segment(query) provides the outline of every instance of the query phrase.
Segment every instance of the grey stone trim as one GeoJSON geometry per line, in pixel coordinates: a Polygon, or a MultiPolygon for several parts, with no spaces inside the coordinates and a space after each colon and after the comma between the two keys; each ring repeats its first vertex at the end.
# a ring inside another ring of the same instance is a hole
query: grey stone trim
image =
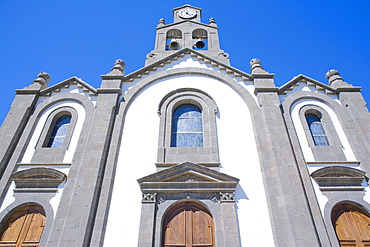
{"type": "Polygon", "coordinates": [[[104,88],[100,89],[97,89],[97,91],[99,94],[106,93],[118,93],[120,95],[122,91],[121,90],[120,88],[104,88]]]}
{"type": "MultiPolygon", "coordinates": [[[[220,167],[221,163],[217,162],[213,163],[209,163],[197,162],[197,164],[210,168],[217,171],[220,171],[220,167]]],[[[157,167],[157,171],[158,171],[169,168],[170,167],[179,164],[177,163],[155,163],[156,167],[157,167]]]]}
{"type": "MultiPolygon", "coordinates": [[[[327,223],[322,216],[311,181],[306,162],[303,156],[301,149],[290,114],[292,105],[301,100],[310,99],[317,100],[326,104],[336,113],[338,118],[354,152],[357,158],[358,156],[358,152],[362,152],[364,148],[356,142],[354,137],[358,134],[353,133],[353,129],[354,127],[346,112],[341,105],[336,102],[331,98],[329,96],[314,92],[296,92],[286,97],[282,104],[282,109],[284,118],[297,162],[301,178],[302,177],[303,187],[306,193],[307,201],[318,233],[323,244],[323,246],[339,246],[334,232],[330,233],[327,229],[327,223]],[[333,235],[335,240],[333,242],[333,235]]],[[[356,165],[360,162],[335,161],[327,160],[328,161],[315,162],[313,163],[326,164],[347,164],[356,165]]],[[[367,173],[366,166],[361,166],[367,173]]],[[[328,194],[332,192],[324,192],[328,194]]],[[[364,193],[362,192],[354,192],[357,193],[364,193]]]]}
{"type": "MultiPolygon", "coordinates": [[[[188,48],[184,48],[159,60],[156,62],[146,66],[125,76],[122,82],[129,82],[136,78],[140,78],[144,74],[149,73],[149,71],[155,71],[157,68],[162,66],[166,63],[170,62],[173,60],[177,60],[178,57],[182,57],[186,54],[190,54],[197,57],[216,65],[221,69],[227,70],[236,75],[242,77],[246,80],[253,81],[253,76],[245,72],[235,68],[218,60],[216,60],[208,56],[201,52],[188,48]]],[[[191,70],[195,68],[193,68],[187,68],[191,70]]]]}
{"type": "MultiPolygon", "coordinates": [[[[71,204],[74,186],[78,176],[78,170],[81,169],[79,164],[83,158],[85,148],[87,139],[95,109],[93,103],[85,96],[80,94],[60,93],[49,98],[37,105],[32,114],[23,132],[20,133],[21,137],[8,163],[3,176],[0,182],[0,187],[1,195],[0,200],[3,201],[11,183],[11,174],[15,172],[18,167],[18,163],[21,161],[27,146],[32,136],[34,129],[43,113],[53,105],[65,101],[73,101],[79,103],[85,108],[86,114],[79,140],[76,149],[69,172],[69,178],[65,185],[64,189],[58,210],[56,213],[54,222],[52,226],[51,234],[43,235],[43,240],[46,235],[47,239],[44,241],[51,246],[58,246],[57,242],[53,241],[57,238],[59,242],[61,232],[56,225],[61,223],[62,227],[67,225],[63,223],[67,220],[66,213],[70,208],[71,204]]],[[[51,197],[55,195],[55,193],[44,193],[23,193],[15,192],[15,196],[19,197],[21,195],[32,195],[32,197],[39,195],[47,196],[49,201],[51,197]]],[[[36,165],[42,164],[46,166],[53,166],[53,162],[49,160],[43,160],[43,162],[38,162],[36,165]]],[[[74,217],[81,212],[75,211],[74,215],[69,218],[70,221],[74,221],[74,217]]],[[[76,231],[76,240],[84,236],[76,231]]],[[[56,162],[56,165],[60,165],[60,162],[56,162]]],[[[86,178],[82,179],[87,182],[86,178]]]]}
{"type": "Polygon", "coordinates": [[[83,90],[87,92],[91,95],[97,95],[97,89],[96,89],[81,79],[74,76],[68,79],[58,83],[50,87],[44,89],[40,91],[40,95],[47,96],[45,95],[49,95],[54,91],[60,91],[61,88],[65,88],[68,87],[73,84],[78,85],[86,90],[83,90]]]}
{"type": "Polygon", "coordinates": [[[37,167],[29,169],[23,170],[13,173],[11,177],[14,182],[15,182],[16,188],[15,190],[20,191],[29,191],[29,189],[33,189],[34,191],[46,189],[57,191],[59,185],[66,180],[67,176],[63,173],[57,170],[50,168],[46,168],[37,167]]]}
{"type": "Polygon", "coordinates": [[[326,204],[324,210],[323,215],[325,222],[326,228],[331,242],[331,246],[336,247],[340,247],[335,231],[332,220],[332,214],[331,216],[332,211],[336,205],[341,204],[351,204],[361,209],[362,210],[370,217],[370,204],[363,200],[362,198],[364,194],[362,193],[364,192],[354,193],[349,193],[343,192],[341,193],[336,193],[331,196],[326,204]]]}
{"type": "Polygon", "coordinates": [[[367,105],[360,92],[341,92],[339,95],[339,99],[343,106],[346,119],[343,121],[350,121],[348,122],[343,122],[346,126],[345,130],[348,138],[351,144],[352,148],[357,160],[361,161],[361,168],[367,172],[367,174],[370,174],[370,130],[369,126],[370,120],[370,115],[368,110],[367,105]]]}
{"type": "MultiPolygon", "coordinates": [[[[202,29],[208,34],[206,38],[202,36],[202,39],[206,39],[208,44],[207,49],[202,49],[202,53],[206,53],[207,55],[223,62],[229,64],[229,55],[222,50],[220,48],[218,33],[218,29],[216,24],[213,20],[209,25],[200,22],[200,11],[194,7],[194,12],[199,12],[199,15],[195,15],[193,18],[186,19],[180,18],[174,11],[174,23],[172,24],[165,25],[163,20],[158,25],[156,31],[156,40],[154,49],[147,56],[146,64],[152,63],[161,58],[168,56],[168,54],[173,54],[176,50],[167,49],[166,45],[167,45],[168,38],[167,34],[169,30],[175,29],[179,30],[184,34],[181,38],[177,38],[176,41],[179,47],[183,47],[191,49],[194,48],[194,44],[197,42],[197,38],[193,38],[193,31],[197,29],[202,29]]],[[[192,6],[188,6],[185,8],[193,8],[192,6]]]]}
{"type": "Polygon", "coordinates": [[[219,193],[220,197],[220,202],[235,202],[235,197],[234,199],[235,193],[235,192],[230,193],[228,192],[221,192],[219,193]]]}
{"type": "Polygon", "coordinates": [[[234,192],[239,181],[239,179],[233,177],[208,168],[189,162],[185,162],[172,167],[155,173],[139,179],[138,182],[143,193],[155,192],[158,193],[164,192],[169,193],[192,192],[224,192],[229,193],[229,199],[231,198],[230,195],[234,192]]]}
{"type": "Polygon", "coordinates": [[[68,148],[78,117],[77,111],[71,107],[60,107],[51,113],[48,117],[46,121],[43,129],[40,136],[37,144],[36,145],[35,152],[32,158],[32,164],[33,162],[37,163],[46,160],[50,163],[51,162],[62,162],[67,148],[68,148]],[[55,126],[57,120],[64,115],[68,115],[72,117],[65,137],[63,143],[62,147],[56,148],[47,147],[50,137],[55,126]]]}
{"type": "Polygon", "coordinates": [[[142,203],[155,203],[156,201],[156,194],[158,193],[143,193],[142,196],[142,203]]]}
{"type": "Polygon", "coordinates": [[[306,162],[308,166],[309,165],[342,165],[355,166],[359,166],[360,164],[360,162],[356,161],[309,161],[311,162],[306,162]]]}
{"type": "Polygon", "coordinates": [[[359,92],[361,91],[361,87],[348,86],[349,87],[341,88],[334,88],[316,80],[304,75],[300,74],[301,75],[296,76],[291,80],[286,83],[280,87],[279,88],[279,94],[282,95],[286,94],[286,92],[290,90],[294,85],[299,83],[302,80],[315,85],[317,87],[315,88],[320,88],[329,94],[338,94],[341,92],[359,92]]]}
{"type": "MultiPolygon", "coordinates": [[[[1,135],[0,144],[0,177],[2,181],[4,177],[3,178],[4,173],[7,168],[9,162],[14,153],[17,146],[20,141],[23,132],[26,127],[30,117],[37,102],[38,98],[38,89],[32,93],[22,94],[17,94],[10,108],[10,110],[3,123],[0,129],[0,137],[1,135]]],[[[0,200],[1,202],[1,195],[0,200]]]]}
{"type": "Polygon", "coordinates": [[[211,213],[216,210],[218,214],[216,218],[214,215],[215,224],[216,246],[240,246],[240,242],[235,240],[239,237],[238,230],[234,196],[239,179],[230,176],[190,162],[186,162],[155,173],[137,180],[143,193],[142,210],[140,225],[139,246],[158,246],[162,240],[162,228],[164,216],[170,208],[179,203],[186,201],[193,201],[201,204],[208,209],[211,213]],[[144,205],[149,203],[147,202],[156,203],[156,207],[144,205]],[[158,201],[154,200],[157,195],[158,201]],[[225,203],[230,205],[223,205],[225,203]],[[209,209],[216,208],[214,210],[209,209]]]}
{"type": "MultiPolygon", "coordinates": [[[[353,151],[357,157],[356,151],[361,150],[362,153],[364,148],[358,145],[358,141],[356,137],[357,133],[354,128],[353,121],[349,117],[347,113],[343,107],[332,99],[326,95],[313,92],[296,92],[287,97],[282,104],[284,115],[287,120],[288,117],[290,122],[291,120],[290,112],[292,106],[297,102],[303,100],[316,100],[325,104],[333,110],[339,120],[353,151]]],[[[342,145],[335,130],[328,114],[322,109],[318,107],[314,107],[311,109],[319,111],[323,116],[323,122],[326,126],[325,132],[329,138],[329,142],[333,143],[338,146],[338,147],[342,145]]],[[[321,159],[317,161],[322,162],[344,162],[347,160],[344,158],[341,160],[337,158],[332,157],[333,160],[321,159]]],[[[301,120],[304,125],[304,127],[306,123],[305,129],[308,128],[306,121],[303,117],[304,111],[300,112],[301,120]]],[[[340,157],[344,157],[342,156],[340,151],[334,153],[340,157]]],[[[365,171],[368,172],[365,167],[364,168],[365,171]]],[[[294,127],[293,122],[291,127],[294,127]]],[[[309,132],[306,132],[306,136],[309,132]]],[[[311,146],[317,148],[322,148],[311,146]]],[[[310,138],[307,139],[310,141],[310,138]]]]}
{"type": "MultiPolygon", "coordinates": [[[[104,174],[106,170],[106,162],[112,136],[112,132],[116,116],[116,108],[118,103],[119,93],[114,92],[108,93],[98,94],[96,105],[93,112],[88,112],[90,119],[86,119],[91,125],[85,128],[87,132],[84,137],[83,149],[73,161],[66,186],[63,194],[58,212],[61,215],[57,219],[53,227],[53,236],[50,237],[49,242],[52,246],[64,246],[68,245],[79,246],[95,246],[100,244],[100,239],[105,230],[102,224],[108,212],[104,209],[105,212],[103,216],[98,211],[101,201],[105,202],[106,194],[102,192],[105,179],[104,174]]],[[[102,81],[102,85],[113,88],[119,87],[120,80],[102,81]]]]}
{"type": "Polygon", "coordinates": [[[158,142],[158,152],[157,163],[176,163],[187,161],[209,163],[219,163],[219,159],[217,137],[216,123],[215,116],[218,112],[217,106],[213,99],[207,94],[198,89],[186,88],[182,88],[173,91],[166,95],[159,104],[158,111],[160,114],[160,126],[158,142]],[[203,128],[203,147],[171,147],[172,115],[177,107],[183,104],[189,104],[187,103],[195,105],[200,108],[202,112],[203,128]]]}
{"type": "Polygon", "coordinates": [[[351,186],[346,190],[351,190],[352,186],[357,186],[364,190],[364,187],[362,187],[362,183],[367,177],[365,176],[366,172],[356,169],[348,167],[338,166],[332,166],[328,167],[325,167],[315,171],[311,175],[314,180],[318,183],[321,189],[325,189],[325,187],[331,187],[332,190],[334,190],[338,187],[351,186]]]}
{"type": "Polygon", "coordinates": [[[258,141],[258,145],[263,145],[263,148],[259,147],[259,155],[261,162],[261,171],[263,176],[266,192],[267,203],[269,208],[270,218],[276,246],[330,246],[329,241],[322,218],[321,214],[304,160],[297,139],[293,141],[291,135],[291,130],[295,134],[293,123],[286,121],[290,112],[288,111],[288,116],[282,116],[280,101],[277,93],[258,93],[257,96],[259,101],[262,117],[261,124],[257,124],[260,128],[256,137],[258,141]],[[295,148],[299,148],[297,156],[295,148]]]}
{"type": "Polygon", "coordinates": [[[185,202],[192,202],[200,204],[206,208],[211,214],[214,220],[214,226],[216,246],[241,247],[240,243],[235,204],[234,202],[226,203],[216,203],[210,199],[215,197],[217,193],[187,193],[158,195],[161,197],[165,197],[167,199],[157,204],[156,210],[151,211],[151,215],[146,215],[148,219],[154,218],[154,221],[153,234],[150,234],[151,238],[151,242],[145,242],[140,234],[138,247],[158,247],[162,246],[163,225],[163,221],[167,212],[176,205],[185,202]]]}
{"type": "Polygon", "coordinates": [[[307,140],[312,151],[316,161],[346,161],[346,158],[343,152],[343,147],[334,126],[328,113],[323,109],[314,105],[307,105],[302,107],[299,112],[299,116],[305,132],[307,140]],[[309,113],[314,114],[320,118],[323,127],[327,138],[329,143],[329,146],[316,146],[315,144],[307,122],[305,115],[309,113]]]}

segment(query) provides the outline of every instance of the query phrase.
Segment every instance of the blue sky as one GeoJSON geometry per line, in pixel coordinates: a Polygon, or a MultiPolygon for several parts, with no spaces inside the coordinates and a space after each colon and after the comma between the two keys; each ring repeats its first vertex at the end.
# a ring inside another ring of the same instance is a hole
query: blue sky
{"type": "Polygon", "coordinates": [[[173,22],[172,9],[187,4],[202,8],[202,21],[207,24],[210,17],[214,17],[219,28],[221,48],[230,54],[231,65],[249,73],[249,61],[256,56],[268,72],[275,73],[275,83],[279,87],[300,73],[327,84],[325,74],[329,69],[336,68],[347,82],[356,86],[362,86],[365,99],[370,103],[370,24],[370,0],[337,1],[319,0],[304,1],[294,0],[222,1],[218,0],[210,1],[199,0],[195,1],[126,1],[120,0],[92,1],[82,1],[56,0],[52,1],[26,0],[10,1],[0,0],[0,60],[1,88],[0,123],[2,123],[15,95],[13,90],[29,86],[41,71],[49,73],[52,79],[49,85],[53,85],[75,75],[95,87],[99,87],[101,82],[100,75],[109,72],[115,60],[121,57],[126,63],[126,75],[144,66],[145,56],[154,48],[155,29],[159,19],[164,18],[167,24],[173,22]]]}

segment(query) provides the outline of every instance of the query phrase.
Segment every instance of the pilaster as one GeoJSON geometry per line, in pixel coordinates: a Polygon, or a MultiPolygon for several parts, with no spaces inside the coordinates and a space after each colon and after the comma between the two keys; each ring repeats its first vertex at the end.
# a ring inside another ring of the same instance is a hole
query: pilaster
{"type": "Polygon", "coordinates": [[[151,247],[153,246],[154,238],[155,222],[156,216],[155,218],[156,206],[156,193],[143,193],[142,196],[142,206],[141,210],[140,227],[139,238],[138,247],[151,247]]]}
{"type": "Polygon", "coordinates": [[[329,81],[329,85],[335,88],[338,92],[338,96],[342,106],[352,121],[350,123],[342,122],[351,146],[355,154],[357,161],[361,161],[361,166],[369,175],[370,171],[370,162],[368,158],[370,155],[370,115],[367,108],[367,105],[361,93],[361,87],[356,87],[344,81],[340,75],[338,70],[333,69],[326,72],[326,77],[329,81]]]}
{"type": "Polygon", "coordinates": [[[54,234],[50,239],[49,243],[55,246],[99,246],[99,242],[91,242],[93,230],[97,229],[98,233],[102,231],[103,226],[100,224],[96,225],[98,204],[100,200],[104,173],[106,166],[106,160],[109,147],[116,114],[116,107],[121,92],[120,88],[123,75],[123,68],[124,64],[122,60],[117,60],[111,72],[102,76],[103,80],[100,88],[97,90],[98,94],[95,110],[93,114],[91,126],[87,137],[86,146],[83,152],[81,161],[77,164],[71,164],[77,167],[74,181],[69,181],[72,185],[70,191],[64,191],[70,194],[70,200],[68,205],[62,205],[68,207],[65,217],[56,220],[55,226],[53,230],[54,234]]]}
{"type": "Polygon", "coordinates": [[[251,67],[251,73],[254,79],[255,91],[261,112],[261,123],[255,128],[260,156],[261,166],[269,209],[271,222],[276,246],[328,246],[327,240],[321,240],[317,231],[307,199],[306,192],[302,185],[302,179],[300,175],[287,131],[286,126],[280,106],[280,102],[278,96],[278,92],[273,79],[274,75],[265,71],[261,65],[259,59],[253,59],[250,63],[251,67]]]}
{"type": "Polygon", "coordinates": [[[32,112],[37,101],[39,97],[39,93],[41,89],[47,87],[47,83],[50,81],[50,77],[47,73],[41,72],[31,85],[23,89],[16,90],[16,96],[10,108],[10,110],[3,123],[0,129],[0,176],[1,178],[6,167],[20,138],[32,112]]]}

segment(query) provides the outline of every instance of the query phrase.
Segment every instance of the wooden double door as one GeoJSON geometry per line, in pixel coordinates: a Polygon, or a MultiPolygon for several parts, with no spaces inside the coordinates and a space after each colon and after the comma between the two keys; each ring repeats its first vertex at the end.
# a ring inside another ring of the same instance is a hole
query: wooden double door
{"type": "Polygon", "coordinates": [[[182,203],[175,206],[166,214],[163,225],[163,247],[169,247],[215,247],[214,234],[214,223],[211,214],[202,206],[196,203],[186,202],[187,203],[182,203]]]}
{"type": "Polygon", "coordinates": [[[21,209],[14,213],[8,220],[2,229],[0,243],[0,247],[38,247],[44,227],[46,219],[44,210],[39,206],[32,205],[34,206],[28,206],[21,209]]]}
{"type": "Polygon", "coordinates": [[[370,246],[370,219],[363,211],[356,207],[352,205],[346,204],[342,204],[335,207],[333,211],[333,215],[335,224],[334,225],[339,242],[342,247],[352,246],[361,247],[370,246]]]}

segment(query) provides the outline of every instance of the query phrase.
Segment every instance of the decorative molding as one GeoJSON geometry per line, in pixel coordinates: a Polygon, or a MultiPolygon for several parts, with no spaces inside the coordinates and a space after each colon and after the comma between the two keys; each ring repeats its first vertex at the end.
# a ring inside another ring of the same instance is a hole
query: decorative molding
{"type": "Polygon", "coordinates": [[[208,193],[214,192],[219,193],[220,191],[227,192],[234,192],[239,180],[236,178],[194,163],[188,162],[184,162],[139,179],[138,182],[143,193],[178,193],[185,192],[208,193]]]}
{"type": "Polygon", "coordinates": [[[348,167],[338,166],[332,166],[328,167],[325,167],[315,171],[311,175],[314,180],[319,184],[321,190],[364,190],[364,187],[362,185],[363,181],[368,179],[365,172],[358,169],[348,167]]]}
{"type": "Polygon", "coordinates": [[[142,193],[142,203],[155,203],[156,201],[156,197],[157,193],[142,193]]]}
{"type": "Polygon", "coordinates": [[[235,192],[230,193],[228,192],[221,192],[219,193],[220,197],[220,202],[235,202],[235,197],[234,199],[235,193],[235,192]]]}
{"type": "Polygon", "coordinates": [[[160,204],[165,202],[166,200],[166,195],[161,193],[158,195],[158,203],[160,204]]]}
{"type": "Polygon", "coordinates": [[[219,202],[219,198],[218,200],[217,196],[214,196],[214,197],[210,199],[213,203],[218,203],[219,202]]]}
{"type": "Polygon", "coordinates": [[[32,168],[16,172],[11,175],[12,180],[15,182],[16,187],[15,191],[24,191],[31,192],[46,191],[44,190],[51,191],[57,191],[59,185],[66,180],[67,176],[63,173],[57,170],[50,168],[34,167],[36,168],[32,168]]]}

